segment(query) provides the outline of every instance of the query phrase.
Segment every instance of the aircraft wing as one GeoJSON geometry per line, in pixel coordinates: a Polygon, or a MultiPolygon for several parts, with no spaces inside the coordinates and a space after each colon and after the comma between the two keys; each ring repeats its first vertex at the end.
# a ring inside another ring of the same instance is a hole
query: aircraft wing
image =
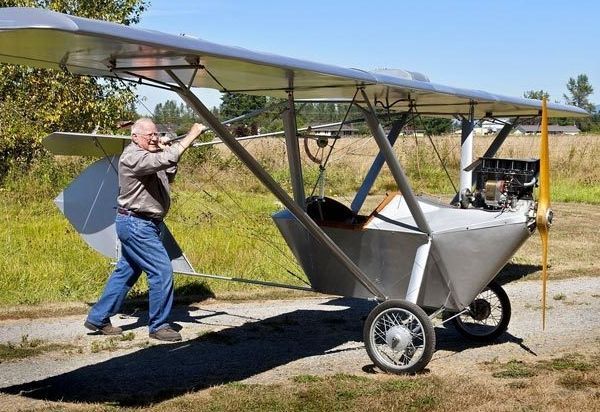
{"type": "MultiPolygon", "coordinates": [[[[77,74],[151,80],[167,86],[173,81],[165,70],[171,70],[185,83],[193,87],[205,87],[219,90],[277,97],[287,97],[287,90],[293,89],[295,98],[350,100],[358,87],[363,87],[372,102],[395,103],[390,110],[405,111],[411,107],[424,114],[448,117],[458,115],[468,115],[473,102],[476,118],[489,117],[536,116],[541,109],[541,101],[503,96],[482,91],[450,87],[430,82],[426,76],[411,71],[372,72],[323,64],[218,44],[185,36],[178,36],[105,22],[71,16],[40,9],[22,8],[0,8],[0,61],[46,68],[61,68],[77,74]]],[[[572,117],[589,115],[581,108],[549,103],[549,115],[555,117],[572,117]]]]}
{"type": "Polygon", "coordinates": [[[64,132],[54,132],[46,137],[42,142],[45,148],[56,155],[70,155],[99,157],[120,154],[126,146],[130,143],[131,139],[129,136],[92,134],[64,132]]]}

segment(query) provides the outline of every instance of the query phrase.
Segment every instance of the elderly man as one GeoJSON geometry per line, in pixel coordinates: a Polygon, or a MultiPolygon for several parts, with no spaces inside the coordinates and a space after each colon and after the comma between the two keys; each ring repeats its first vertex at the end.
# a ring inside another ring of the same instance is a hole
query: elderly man
{"type": "Polygon", "coordinates": [[[121,245],[121,256],[114,271],[111,275],[99,300],[91,309],[84,324],[86,328],[108,335],[117,335],[122,333],[122,329],[112,325],[110,319],[120,308],[128,292],[138,279],[142,271],[146,272],[149,286],[149,337],[165,341],[180,341],[182,336],[169,325],[168,320],[173,301],[173,275],[171,263],[160,237],[163,225],[162,221],[170,207],[170,192],[169,183],[173,180],[178,162],[182,154],[206,128],[201,124],[194,124],[184,138],[170,145],[165,138],[160,138],[155,124],[148,118],[141,118],[134,123],[131,130],[132,143],[125,148],[120,158],[118,167],[119,181],[119,195],[117,201],[116,229],[121,245]]]}

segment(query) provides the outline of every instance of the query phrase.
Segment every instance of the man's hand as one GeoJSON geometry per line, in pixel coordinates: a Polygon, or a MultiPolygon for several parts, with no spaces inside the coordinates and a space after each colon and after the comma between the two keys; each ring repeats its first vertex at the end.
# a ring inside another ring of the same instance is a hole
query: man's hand
{"type": "Polygon", "coordinates": [[[181,146],[182,152],[186,150],[198,136],[209,129],[201,123],[194,123],[185,137],[177,142],[181,146]]]}
{"type": "Polygon", "coordinates": [[[209,129],[201,123],[194,123],[188,133],[188,135],[193,135],[195,139],[197,137],[209,129]]]}
{"type": "Polygon", "coordinates": [[[170,139],[165,136],[160,136],[158,142],[158,147],[162,150],[171,145],[170,139]]]}

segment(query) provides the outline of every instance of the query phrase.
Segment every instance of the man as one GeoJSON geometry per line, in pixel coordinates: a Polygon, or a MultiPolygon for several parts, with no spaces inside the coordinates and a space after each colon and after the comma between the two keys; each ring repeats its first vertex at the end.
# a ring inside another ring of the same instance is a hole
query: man
{"type": "Polygon", "coordinates": [[[169,210],[170,202],[170,190],[169,183],[173,180],[178,162],[182,154],[200,134],[207,130],[203,124],[194,124],[184,138],[170,145],[165,137],[159,138],[156,126],[150,118],[141,118],[133,124],[131,131],[132,143],[125,148],[120,158],[118,167],[119,183],[119,195],[117,201],[116,229],[121,245],[121,256],[114,271],[111,275],[99,300],[91,309],[84,324],[86,328],[108,335],[117,335],[122,333],[122,329],[111,324],[110,317],[118,312],[128,292],[138,279],[142,271],[146,272],[149,286],[149,337],[165,341],[181,341],[181,335],[170,326],[167,320],[173,303],[173,274],[170,260],[160,238],[163,219],[169,210]]]}

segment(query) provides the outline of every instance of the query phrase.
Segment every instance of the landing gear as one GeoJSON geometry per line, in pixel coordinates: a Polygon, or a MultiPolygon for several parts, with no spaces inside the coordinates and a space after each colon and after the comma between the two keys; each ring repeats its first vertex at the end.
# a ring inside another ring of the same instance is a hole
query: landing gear
{"type": "Polygon", "coordinates": [[[495,340],[507,330],[511,315],[511,308],[509,299],[505,291],[498,283],[493,281],[482,291],[468,307],[468,311],[461,315],[454,318],[450,321],[461,335],[474,341],[484,343],[489,343],[495,340]]]}
{"type": "Polygon", "coordinates": [[[394,373],[413,373],[421,371],[430,361],[435,348],[435,334],[431,320],[420,307],[410,302],[401,300],[389,300],[374,308],[368,317],[365,323],[363,335],[367,353],[376,366],[387,372],[394,373]]]}

